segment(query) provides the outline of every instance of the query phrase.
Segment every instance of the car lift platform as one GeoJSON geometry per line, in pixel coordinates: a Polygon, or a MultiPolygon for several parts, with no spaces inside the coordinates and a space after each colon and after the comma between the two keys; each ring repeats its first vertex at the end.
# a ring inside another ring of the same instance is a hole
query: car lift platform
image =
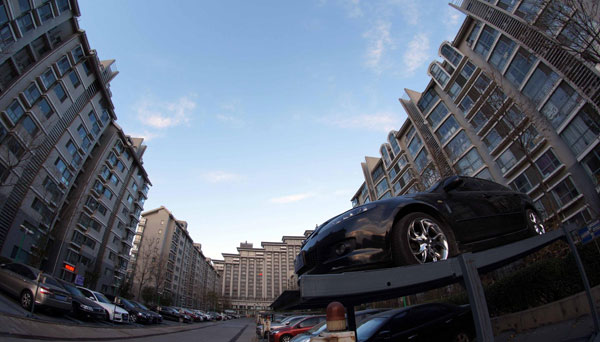
{"type": "Polygon", "coordinates": [[[460,282],[464,285],[467,291],[473,315],[478,341],[493,341],[493,334],[486,301],[479,274],[494,270],[524,257],[557,240],[565,240],[569,245],[577,263],[590,303],[596,334],[596,340],[600,341],[598,315],[595,308],[586,274],[573,241],[572,233],[579,228],[575,226],[569,226],[540,235],[499,247],[475,253],[465,253],[440,262],[372,270],[318,275],[301,275],[299,282],[300,291],[285,291],[270,306],[275,310],[287,310],[317,308],[323,308],[333,301],[341,302],[347,309],[350,327],[355,328],[353,313],[356,305],[414,294],[460,282]]]}

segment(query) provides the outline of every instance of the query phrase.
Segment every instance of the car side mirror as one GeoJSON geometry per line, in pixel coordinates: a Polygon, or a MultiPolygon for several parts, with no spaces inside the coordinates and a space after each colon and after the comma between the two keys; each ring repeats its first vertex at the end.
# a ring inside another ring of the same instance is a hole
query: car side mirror
{"type": "Polygon", "coordinates": [[[460,177],[456,176],[452,176],[444,182],[443,186],[443,190],[446,192],[448,192],[457,188],[463,183],[463,181],[460,177]]]}

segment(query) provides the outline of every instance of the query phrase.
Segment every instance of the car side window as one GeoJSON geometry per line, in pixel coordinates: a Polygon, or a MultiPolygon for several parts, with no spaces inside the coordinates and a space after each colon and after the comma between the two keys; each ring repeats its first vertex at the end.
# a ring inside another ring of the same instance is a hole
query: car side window
{"type": "Polygon", "coordinates": [[[469,178],[463,178],[463,182],[462,183],[457,189],[457,190],[462,191],[481,191],[481,187],[479,182],[476,180],[469,178]]]}
{"type": "Polygon", "coordinates": [[[478,181],[482,184],[482,188],[487,191],[512,191],[510,192],[514,191],[500,184],[486,180],[482,179],[478,179],[478,181]]]}
{"type": "Polygon", "coordinates": [[[80,289],[80,290],[84,295],[85,297],[90,298],[94,298],[93,294],[89,291],[84,289],[80,289]]]}
{"type": "Polygon", "coordinates": [[[319,322],[319,318],[317,317],[312,317],[314,318],[309,318],[305,320],[299,324],[299,328],[310,327],[315,325],[319,322]]]}

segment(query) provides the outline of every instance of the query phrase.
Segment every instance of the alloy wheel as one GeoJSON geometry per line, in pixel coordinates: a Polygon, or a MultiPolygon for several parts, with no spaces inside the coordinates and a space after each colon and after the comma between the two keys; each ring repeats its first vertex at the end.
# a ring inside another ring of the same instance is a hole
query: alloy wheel
{"type": "Polygon", "coordinates": [[[532,210],[528,210],[528,219],[530,224],[538,235],[544,234],[546,232],[543,224],[541,220],[537,214],[532,210]]]}
{"type": "Polygon", "coordinates": [[[449,255],[448,239],[438,224],[431,219],[421,217],[413,220],[410,224],[407,231],[407,235],[410,249],[413,255],[419,263],[434,262],[447,259],[449,255]]]}
{"type": "Polygon", "coordinates": [[[21,296],[20,300],[21,304],[22,307],[27,310],[31,309],[32,301],[32,294],[28,291],[24,291],[21,296]]]}

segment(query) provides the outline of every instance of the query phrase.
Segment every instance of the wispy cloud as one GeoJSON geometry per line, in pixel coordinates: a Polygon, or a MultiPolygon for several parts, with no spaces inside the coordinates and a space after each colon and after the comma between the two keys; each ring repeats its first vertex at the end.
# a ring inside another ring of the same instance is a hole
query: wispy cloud
{"type": "Polygon", "coordinates": [[[201,174],[201,178],[206,181],[210,183],[220,183],[238,181],[242,179],[242,176],[234,173],[231,173],[223,171],[210,171],[212,172],[208,172],[201,174]]]}
{"type": "Polygon", "coordinates": [[[341,128],[348,129],[364,129],[372,131],[379,131],[387,133],[387,132],[400,126],[400,117],[396,113],[384,111],[370,114],[362,114],[353,116],[343,115],[339,115],[327,116],[319,119],[320,122],[341,128]]]}
{"type": "Polygon", "coordinates": [[[155,139],[156,138],[162,137],[163,135],[162,133],[152,132],[148,130],[143,130],[143,132],[139,132],[130,134],[132,137],[136,137],[143,138],[145,143],[155,139]]]}
{"type": "Polygon", "coordinates": [[[240,116],[240,113],[243,112],[239,100],[232,100],[228,102],[221,104],[220,107],[221,112],[216,115],[217,120],[229,125],[238,126],[243,126],[245,122],[240,116]]]}
{"type": "Polygon", "coordinates": [[[287,196],[277,197],[269,199],[269,202],[274,203],[280,204],[284,204],[296,202],[312,197],[315,195],[312,193],[298,193],[300,194],[285,195],[287,196]]]}
{"type": "Polygon", "coordinates": [[[135,108],[139,119],[143,125],[158,129],[163,129],[180,125],[189,122],[191,116],[196,106],[196,102],[189,97],[184,96],[174,101],[160,101],[148,98],[144,98],[136,103],[135,108]]]}
{"type": "Polygon", "coordinates": [[[447,7],[446,11],[444,16],[443,23],[448,32],[447,40],[451,41],[455,35],[458,30],[460,25],[464,19],[464,15],[455,9],[451,7],[447,7]]]}
{"type": "Polygon", "coordinates": [[[394,44],[390,33],[391,27],[391,23],[389,22],[380,21],[370,30],[363,35],[368,41],[368,45],[366,53],[366,65],[374,70],[380,74],[383,70],[382,60],[386,51],[394,48],[394,44]]]}
{"type": "Polygon", "coordinates": [[[403,61],[406,66],[406,73],[412,74],[416,69],[420,67],[424,64],[429,62],[428,56],[429,44],[429,39],[426,33],[420,33],[415,35],[412,40],[408,44],[408,48],[403,57],[403,61]]]}

